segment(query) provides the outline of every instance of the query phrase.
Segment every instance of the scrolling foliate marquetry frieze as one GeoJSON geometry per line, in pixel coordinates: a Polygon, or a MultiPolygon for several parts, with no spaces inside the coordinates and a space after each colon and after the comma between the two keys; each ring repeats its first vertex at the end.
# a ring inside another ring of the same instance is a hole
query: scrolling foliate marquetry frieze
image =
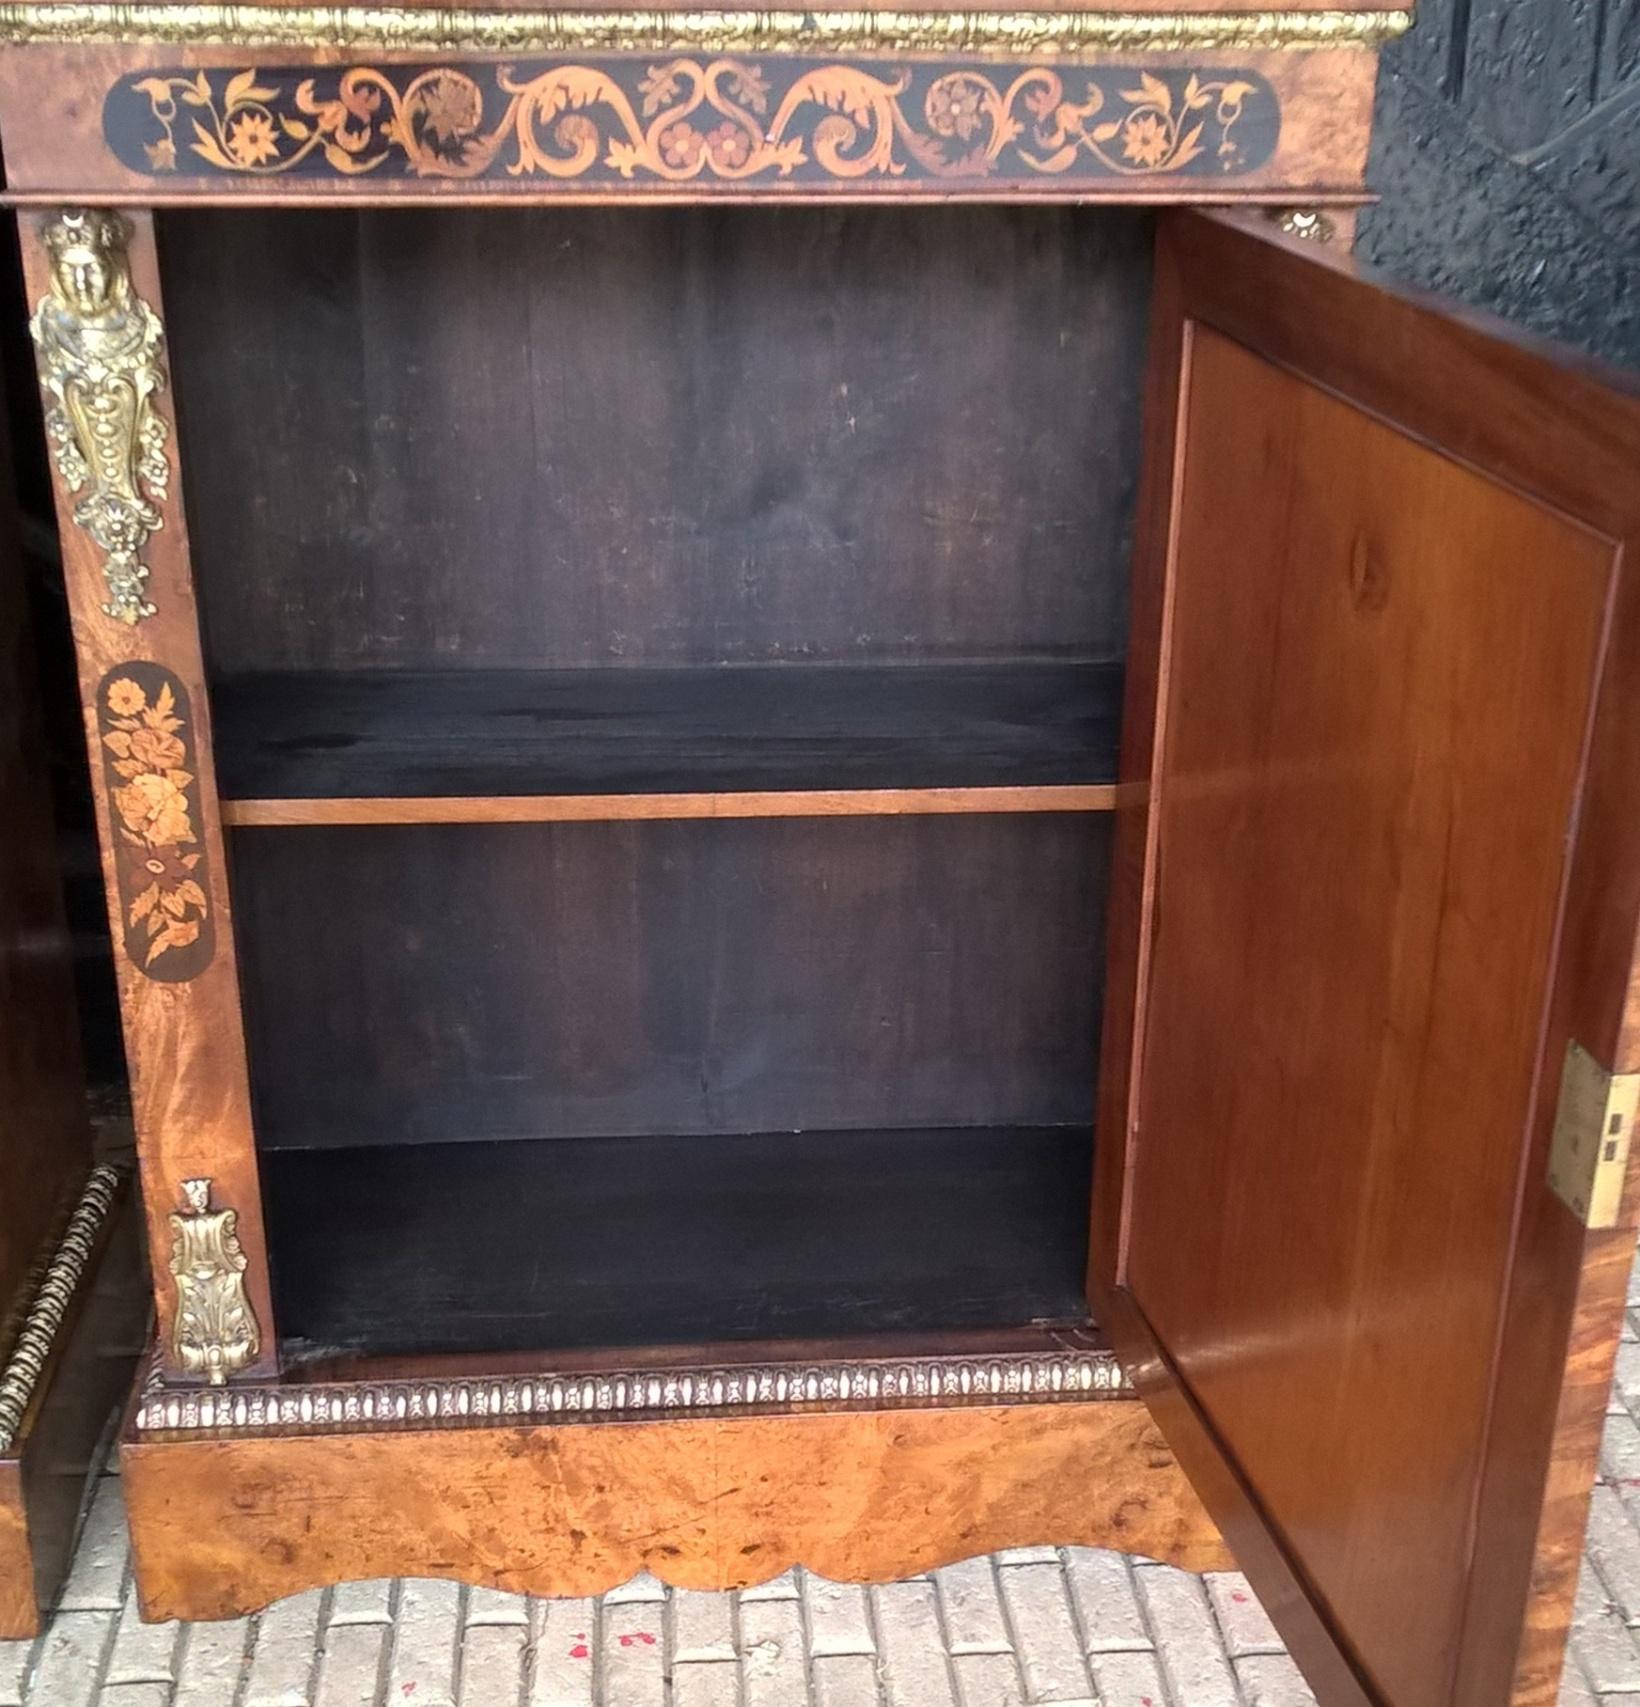
{"type": "Polygon", "coordinates": [[[169,1215],[173,1245],[169,1264],[178,1292],[172,1331],[172,1352],[177,1367],[191,1375],[204,1377],[211,1385],[221,1385],[254,1362],[261,1349],[260,1329],[243,1278],[248,1265],[237,1235],[237,1210],[211,1206],[212,1180],[199,1178],[182,1181],[184,1208],[169,1215]]]}
{"type": "Polygon", "coordinates": [[[160,71],[121,78],[104,102],[104,136],[122,164],[155,180],[222,177],[285,180],[442,179],[561,184],[567,187],[723,189],[761,185],[807,190],[1010,185],[1048,190],[1121,181],[1224,180],[1255,171],[1275,153],[1281,122],[1277,95],[1265,77],[1245,69],[1001,68],[986,62],[891,63],[776,56],[649,59],[613,55],[567,62],[397,64],[320,70],[160,71]]]}
{"type": "Polygon", "coordinates": [[[162,326],[156,313],[134,293],[126,250],[129,234],[125,221],[107,210],[68,210],[45,223],[42,236],[52,259],[52,289],[39,303],[31,322],[45,407],[45,424],[61,479],[73,499],[72,519],[102,551],[109,598],[102,608],[108,616],[132,625],[155,612],[145,593],[149,570],[141,557],[150,536],[163,525],[160,507],[168,491],[167,424],[153,402],[165,382],[162,326]]]}
{"type": "Polygon", "coordinates": [[[96,718],[110,814],[112,859],[115,867],[124,946],[132,962],[148,977],[164,983],[191,980],[212,960],[214,925],[200,824],[196,750],[188,692],[172,673],[152,662],[128,662],[109,671],[98,688],[96,718]]]}

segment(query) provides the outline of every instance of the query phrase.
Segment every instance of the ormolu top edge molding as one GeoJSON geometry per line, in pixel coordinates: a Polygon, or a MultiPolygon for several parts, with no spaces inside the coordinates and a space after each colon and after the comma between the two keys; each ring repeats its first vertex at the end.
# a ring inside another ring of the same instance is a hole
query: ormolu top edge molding
{"type": "Polygon", "coordinates": [[[1411,10],[1286,10],[1173,14],[1044,12],[803,11],[548,11],[394,6],[206,5],[154,0],[77,4],[0,0],[0,41],[25,44],[145,43],[301,47],[365,47],[388,50],[517,53],[619,51],[986,53],[1009,57],[1214,49],[1316,49],[1376,46],[1411,27],[1411,10]]]}

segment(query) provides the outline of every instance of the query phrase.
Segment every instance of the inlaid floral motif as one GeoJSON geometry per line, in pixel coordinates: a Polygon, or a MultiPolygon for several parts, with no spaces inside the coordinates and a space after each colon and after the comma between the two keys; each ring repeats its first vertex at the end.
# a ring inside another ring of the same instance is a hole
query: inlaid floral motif
{"type": "Polygon", "coordinates": [[[323,72],[163,72],[121,80],[105,108],[105,132],[125,164],[153,175],[358,176],[497,180],[540,178],[587,184],[732,185],[756,179],[845,187],[880,182],[990,183],[1244,174],[1269,159],[1280,131],[1279,109],[1271,86],[1254,72],[1103,67],[1079,73],[1037,65],[1013,73],[991,64],[830,62],[778,57],[644,60],[614,56],[594,62],[359,67],[323,72]]]}
{"type": "Polygon", "coordinates": [[[135,663],[117,667],[105,677],[99,696],[98,721],[114,838],[114,852],[127,954],[146,975],[170,982],[194,976],[211,957],[211,911],[198,828],[196,777],[185,692],[168,673],[155,664],[135,663]]]}

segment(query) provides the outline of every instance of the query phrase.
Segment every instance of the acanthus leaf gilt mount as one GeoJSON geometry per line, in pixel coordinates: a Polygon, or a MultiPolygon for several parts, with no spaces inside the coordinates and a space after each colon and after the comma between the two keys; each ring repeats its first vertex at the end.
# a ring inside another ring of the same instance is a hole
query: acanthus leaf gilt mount
{"type": "Polygon", "coordinates": [[[218,1387],[256,1360],[261,1348],[260,1328],[246,1291],[244,1272],[249,1264],[238,1239],[236,1209],[211,1206],[212,1181],[206,1177],[182,1181],[184,1208],[171,1213],[172,1250],[169,1264],[178,1292],[172,1335],[172,1350],[177,1367],[218,1387]]]}
{"type": "Polygon", "coordinates": [[[1128,178],[1229,178],[1257,168],[1273,154],[1281,129],[1277,94],[1257,71],[1221,67],[1166,73],[1115,67],[1068,77],[1043,65],[1000,76],[985,63],[894,66],[774,57],[648,61],[612,56],[580,63],[359,65],[337,71],[260,67],[227,75],[179,69],[121,78],[104,103],[104,137],[122,165],[151,177],[509,179],[543,178],[598,188],[630,183],[699,187],[769,178],[812,187],[919,181],[961,184],[1128,178]]]}
{"type": "Polygon", "coordinates": [[[142,557],[148,540],[163,524],[161,508],[169,488],[168,425],[153,401],[165,383],[162,324],[156,312],[134,292],[127,252],[130,231],[121,216],[106,209],[68,209],[45,222],[43,238],[52,260],[52,288],[39,302],[31,322],[45,410],[45,424],[61,480],[73,500],[72,518],[103,553],[108,596],[103,613],[130,626],[156,613],[146,591],[149,569],[142,557]]]}

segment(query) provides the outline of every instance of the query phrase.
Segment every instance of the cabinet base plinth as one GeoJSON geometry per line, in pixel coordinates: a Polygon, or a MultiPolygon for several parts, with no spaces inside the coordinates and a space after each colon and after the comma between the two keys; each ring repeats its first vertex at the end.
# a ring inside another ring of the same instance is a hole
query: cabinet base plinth
{"type": "Polygon", "coordinates": [[[888,1580],[1010,1545],[1049,1543],[1113,1547],[1201,1571],[1228,1566],[1224,1544],[1139,1400],[1035,1403],[431,1429],[397,1426],[320,1434],[170,1435],[126,1429],[121,1455],[141,1606],[147,1619],[217,1620],[254,1611],[287,1594],[344,1581],[387,1576],[438,1577],[537,1595],[595,1595],[646,1569],[673,1586],[717,1590],[750,1586],[799,1563],[839,1580],[888,1580]]]}

